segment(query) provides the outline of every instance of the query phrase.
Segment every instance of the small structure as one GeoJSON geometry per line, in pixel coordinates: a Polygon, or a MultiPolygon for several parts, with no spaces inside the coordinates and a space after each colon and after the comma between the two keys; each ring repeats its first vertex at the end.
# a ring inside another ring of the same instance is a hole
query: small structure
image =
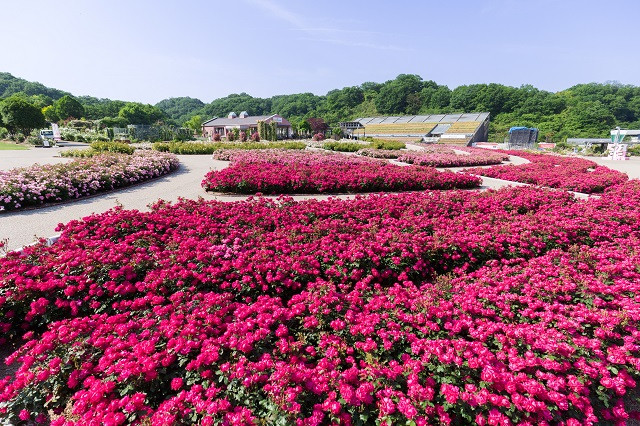
{"type": "Polygon", "coordinates": [[[354,129],[355,130],[360,129],[364,129],[364,127],[360,122],[356,121],[351,121],[347,122],[339,122],[339,126],[345,136],[347,136],[350,140],[353,136],[354,129]]]}
{"type": "Polygon", "coordinates": [[[246,111],[242,111],[238,116],[235,112],[230,112],[226,118],[222,117],[215,117],[205,121],[202,125],[202,131],[203,135],[209,138],[213,138],[214,134],[218,134],[222,137],[233,131],[234,128],[251,134],[258,131],[258,122],[262,121],[268,124],[272,122],[277,122],[277,136],[279,139],[291,137],[293,135],[291,123],[287,120],[277,114],[261,116],[250,116],[246,111]]]}
{"type": "Polygon", "coordinates": [[[532,149],[537,141],[538,133],[538,129],[534,128],[522,127],[511,127],[509,131],[509,135],[508,146],[509,149],[532,149]]]}

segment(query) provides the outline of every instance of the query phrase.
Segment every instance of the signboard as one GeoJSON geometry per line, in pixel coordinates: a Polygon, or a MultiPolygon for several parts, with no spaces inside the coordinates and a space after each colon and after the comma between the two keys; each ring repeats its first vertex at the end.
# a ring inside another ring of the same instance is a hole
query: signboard
{"type": "Polygon", "coordinates": [[[627,151],[628,144],[620,144],[614,143],[616,144],[608,144],[609,155],[608,155],[607,159],[612,160],[622,161],[627,159],[626,155],[627,151]]]}
{"type": "Polygon", "coordinates": [[[61,141],[61,135],[60,130],[57,124],[56,123],[52,123],[53,137],[55,142],[61,141]]]}
{"type": "Polygon", "coordinates": [[[281,117],[273,117],[273,121],[275,121],[277,123],[281,123],[283,122],[283,118],[281,117]]]}

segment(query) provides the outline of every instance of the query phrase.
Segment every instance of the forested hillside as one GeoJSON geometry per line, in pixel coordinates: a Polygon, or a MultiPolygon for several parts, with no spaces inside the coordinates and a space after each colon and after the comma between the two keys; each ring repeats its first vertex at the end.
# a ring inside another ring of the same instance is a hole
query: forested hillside
{"type": "MultiPolygon", "coordinates": [[[[205,120],[214,116],[223,116],[232,111],[239,112],[245,110],[254,115],[278,113],[288,118],[295,124],[309,117],[320,117],[330,124],[363,116],[488,111],[492,114],[489,140],[502,141],[510,126],[521,125],[539,128],[541,139],[557,142],[570,137],[591,137],[606,136],[612,127],[640,128],[640,87],[615,83],[598,83],[580,84],[556,93],[541,90],[529,85],[512,87],[494,83],[465,85],[452,89],[412,74],[401,74],[395,79],[383,83],[367,82],[360,85],[333,90],[324,95],[306,93],[257,98],[245,93],[229,95],[206,104],[198,99],[183,97],[166,99],[153,106],[84,96],[76,98],[84,106],[84,118],[93,119],[137,117],[126,112],[132,108],[141,111],[151,119],[158,118],[168,124],[182,125],[196,115],[205,120]]],[[[32,103],[41,108],[50,105],[68,93],[14,77],[7,73],[0,73],[0,99],[20,92],[32,103]]]]}

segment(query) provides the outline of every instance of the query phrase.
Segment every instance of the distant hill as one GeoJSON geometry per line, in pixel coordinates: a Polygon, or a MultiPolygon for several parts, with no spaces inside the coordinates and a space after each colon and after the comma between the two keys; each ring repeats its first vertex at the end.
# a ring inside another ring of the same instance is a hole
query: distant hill
{"type": "Polygon", "coordinates": [[[0,72],[0,98],[8,97],[16,93],[22,92],[30,96],[37,95],[43,95],[49,97],[53,100],[56,100],[71,93],[49,87],[37,82],[32,82],[16,77],[9,73],[4,72],[0,72]]]}
{"type": "Polygon", "coordinates": [[[163,111],[168,117],[177,122],[182,123],[192,116],[198,111],[202,109],[205,105],[201,100],[189,97],[177,97],[165,99],[157,103],[155,106],[163,111]]]}
{"type": "MultiPolygon", "coordinates": [[[[556,93],[541,90],[529,85],[513,87],[495,83],[463,85],[453,89],[413,74],[401,74],[385,83],[365,82],[360,85],[331,90],[325,95],[306,93],[272,96],[268,98],[254,97],[246,93],[232,94],[206,104],[196,98],[178,97],[162,100],[154,106],[165,114],[167,124],[181,125],[196,114],[205,120],[215,116],[225,116],[231,111],[246,111],[251,115],[280,114],[296,125],[308,117],[320,117],[332,125],[358,117],[439,114],[463,112],[491,112],[489,141],[503,141],[511,126],[538,127],[541,140],[556,142],[563,141],[568,137],[606,137],[614,126],[625,128],[640,128],[640,87],[612,82],[579,84],[556,93]]],[[[15,77],[8,73],[0,73],[0,99],[23,91],[34,104],[43,107],[69,93],[15,77]]],[[[85,108],[85,118],[98,119],[117,116],[120,109],[130,102],[81,96],[79,100],[85,108]]]]}

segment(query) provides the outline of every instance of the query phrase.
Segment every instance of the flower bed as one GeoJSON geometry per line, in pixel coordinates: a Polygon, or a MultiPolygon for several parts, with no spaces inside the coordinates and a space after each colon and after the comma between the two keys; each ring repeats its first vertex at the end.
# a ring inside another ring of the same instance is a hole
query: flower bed
{"type": "Polygon", "coordinates": [[[563,189],[585,193],[598,193],[603,192],[605,188],[625,182],[628,178],[626,174],[601,166],[589,160],[546,154],[538,154],[516,151],[505,151],[505,152],[528,159],[530,163],[519,165],[510,165],[479,169],[469,169],[465,172],[517,182],[563,189]]]}
{"type": "Polygon", "coordinates": [[[401,191],[431,189],[472,188],[480,185],[480,179],[469,179],[468,175],[445,172],[439,172],[432,168],[420,167],[405,167],[394,165],[381,161],[370,160],[359,157],[336,154],[284,153],[272,151],[268,153],[236,153],[229,157],[234,161],[231,166],[220,171],[211,171],[205,177],[202,184],[206,191],[252,194],[259,192],[267,194],[365,192],[386,191],[401,191]]]}
{"type": "Polygon", "coordinates": [[[0,260],[0,325],[6,337],[27,332],[25,344],[8,360],[19,364],[17,374],[0,382],[0,412],[11,421],[47,418],[49,409],[58,414],[67,408],[69,424],[111,423],[158,424],[326,423],[509,424],[624,422],[629,416],[626,393],[637,384],[640,361],[640,274],[635,266],[640,262],[640,185],[635,180],[594,200],[578,201],[567,193],[526,187],[480,193],[463,191],[376,195],[348,200],[306,201],[254,199],[235,203],[185,201],[172,205],[159,203],[149,212],[115,210],[66,224],[56,245],[31,247],[0,260]]]}
{"type": "Polygon", "coordinates": [[[146,152],[129,155],[121,154],[102,154],[83,159],[77,159],[65,164],[49,165],[35,165],[25,168],[19,168],[4,172],[0,170],[0,211],[12,210],[78,198],[117,188],[124,187],[169,173],[178,168],[178,160],[174,155],[154,152],[146,152]]]}
{"type": "Polygon", "coordinates": [[[388,150],[380,149],[364,148],[366,149],[361,149],[356,152],[357,154],[362,156],[375,158],[386,159],[395,159],[407,152],[406,151],[398,150],[388,150]]]}
{"type": "Polygon", "coordinates": [[[508,155],[480,149],[462,147],[454,149],[466,152],[466,154],[458,154],[451,148],[446,146],[442,147],[432,145],[425,148],[425,151],[407,151],[397,157],[398,161],[413,164],[435,167],[455,167],[495,165],[508,160],[508,155]]]}

